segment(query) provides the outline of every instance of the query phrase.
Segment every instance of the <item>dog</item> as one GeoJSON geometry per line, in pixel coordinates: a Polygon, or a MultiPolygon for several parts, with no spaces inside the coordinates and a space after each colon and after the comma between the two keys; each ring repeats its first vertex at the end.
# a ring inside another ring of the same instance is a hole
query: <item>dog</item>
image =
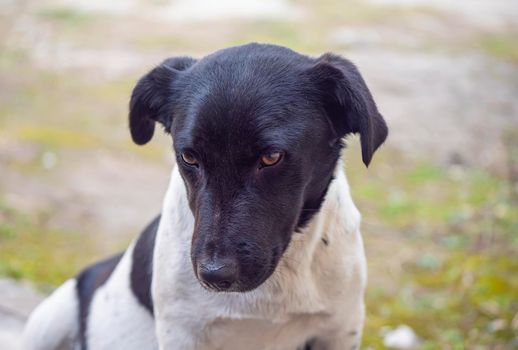
{"type": "Polygon", "coordinates": [[[364,320],[364,291],[366,284],[366,264],[360,229],[360,214],[352,200],[341,157],[346,135],[359,133],[363,163],[368,166],[374,153],[387,137],[387,126],[357,68],[348,60],[332,53],[312,58],[279,46],[254,43],[220,50],[199,60],[188,57],[169,58],[142,77],[135,86],[130,101],[129,126],[133,142],[142,146],[152,139],[157,122],[172,136],[176,160],[161,212],[124,253],[95,264],[63,284],[32,313],[24,331],[25,348],[30,350],[67,349],[295,350],[302,349],[353,350],[359,348],[364,320]]]}

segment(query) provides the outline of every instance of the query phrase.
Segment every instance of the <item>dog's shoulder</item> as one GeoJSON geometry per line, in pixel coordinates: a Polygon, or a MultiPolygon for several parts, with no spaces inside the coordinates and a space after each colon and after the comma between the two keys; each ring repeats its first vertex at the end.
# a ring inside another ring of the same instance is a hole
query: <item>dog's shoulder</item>
{"type": "MultiPolygon", "coordinates": [[[[131,292],[139,303],[148,311],[153,315],[153,304],[150,293],[150,289],[153,272],[152,266],[153,254],[156,233],[161,216],[157,216],[142,232],[135,242],[134,246],[125,253],[131,255],[131,265],[129,269],[129,281],[131,292]]],[[[123,254],[119,254],[89,266],[79,273],[76,279],[76,290],[79,303],[79,332],[80,342],[85,346],[88,329],[89,317],[92,312],[92,302],[100,288],[106,284],[121,261],[123,254]]]]}
{"type": "Polygon", "coordinates": [[[156,349],[156,339],[154,327],[153,303],[150,291],[153,274],[153,259],[156,233],[161,219],[159,215],[144,229],[140,235],[129,247],[114,268],[112,273],[103,284],[96,289],[92,297],[90,307],[88,311],[86,325],[86,341],[89,348],[138,349],[145,348],[156,349]]]}
{"type": "Polygon", "coordinates": [[[23,339],[24,349],[40,350],[61,349],[70,349],[75,348],[79,333],[78,316],[78,302],[75,279],[69,279],[33,310],[24,328],[23,339]]]}

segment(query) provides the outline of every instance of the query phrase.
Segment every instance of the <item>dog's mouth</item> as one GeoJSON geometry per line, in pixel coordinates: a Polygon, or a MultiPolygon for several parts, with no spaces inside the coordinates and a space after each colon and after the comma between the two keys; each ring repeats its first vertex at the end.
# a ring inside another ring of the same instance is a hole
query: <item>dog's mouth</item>
{"type": "Polygon", "coordinates": [[[227,288],[227,284],[220,286],[216,284],[212,284],[204,281],[198,278],[198,280],[202,286],[206,289],[210,291],[221,292],[225,291],[227,292],[231,292],[235,290],[230,290],[230,286],[229,284],[227,288]]]}

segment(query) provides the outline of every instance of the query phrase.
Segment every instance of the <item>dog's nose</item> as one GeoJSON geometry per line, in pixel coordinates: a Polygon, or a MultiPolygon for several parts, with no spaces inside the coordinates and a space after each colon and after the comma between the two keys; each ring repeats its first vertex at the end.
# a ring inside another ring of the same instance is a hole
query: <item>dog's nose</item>
{"type": "Polygon", "coordinates": [[[227,259],[223,259],[214,262],[198,264],[197,270],[198,276],[205,284],[214,289],[223,291],[230,289],[238,277],[238,269],[237,265],[233,260],[227,259]]]}

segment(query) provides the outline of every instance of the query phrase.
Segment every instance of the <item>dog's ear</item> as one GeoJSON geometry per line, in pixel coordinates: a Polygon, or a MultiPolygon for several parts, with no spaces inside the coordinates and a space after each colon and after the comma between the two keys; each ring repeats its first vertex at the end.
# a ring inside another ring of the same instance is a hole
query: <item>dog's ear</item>
{"type": "Polygon", "coordinates": [[[328,116],[337,138],[340,139],[349,133],[359,133],[360,135],[363,163],[368,166],[374,153],[387,137],[388,129],[382,115],[378,112],[377,107],[370,92],[358,70],[351,62],[339,56],[331,54],[325,54],[318,58],[310,70],[311,78],[316,85],[328,116]]]}
{"type": "Polygon", "coordinates": [[[196,60],[189,57],[176,57],[167,59],[140,79],[133,90],[130,102],[129,121],[129,126],[132,138],[135,143],[141,145],[145,144],[150,141],[154,133],[155,126],[155,122],[160,122],[164,127],[166,131],[170,130],[173,116],[172,113],[174,101],[173,81],[181,71],[188,69],[196,60]]]}

